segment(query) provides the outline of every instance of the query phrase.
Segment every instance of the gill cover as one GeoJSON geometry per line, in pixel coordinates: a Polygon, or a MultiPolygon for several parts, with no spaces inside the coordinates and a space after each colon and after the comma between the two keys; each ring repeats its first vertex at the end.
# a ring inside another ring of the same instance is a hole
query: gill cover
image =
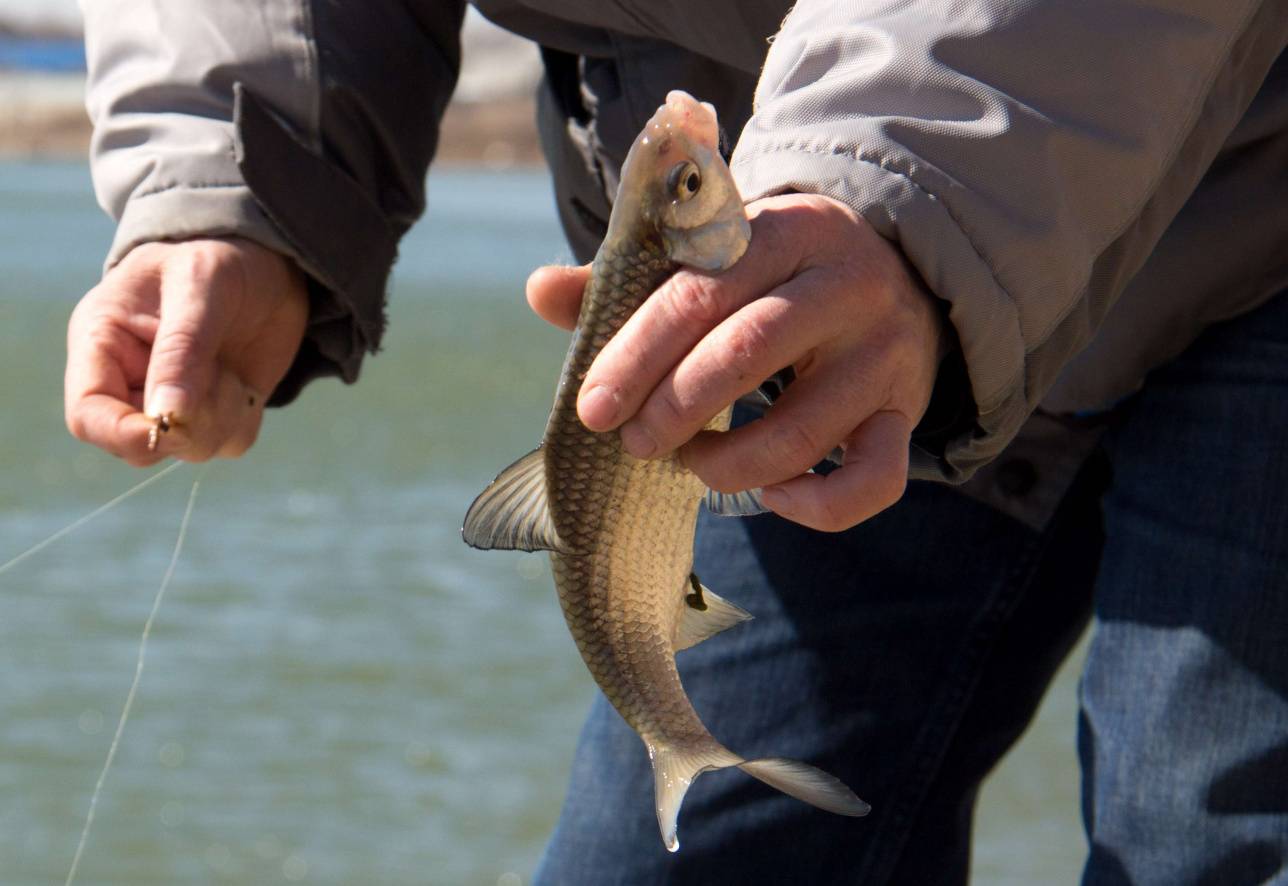
{"type": "Polygon", "coordinates": [[[675,134],[675,142],[681,156],[675,158],[663,181],[668,202],[660,215],[660,228],[672,259],[682,264],[710,271],[724,270],[736,262],[746,250],[751,234],[742,201],[728,167],[719,153],[719,129],[714,107],[710,103],[698,102],[686,93],[676,89],[668,94],[666,103],[657,113],[675,134]]]}

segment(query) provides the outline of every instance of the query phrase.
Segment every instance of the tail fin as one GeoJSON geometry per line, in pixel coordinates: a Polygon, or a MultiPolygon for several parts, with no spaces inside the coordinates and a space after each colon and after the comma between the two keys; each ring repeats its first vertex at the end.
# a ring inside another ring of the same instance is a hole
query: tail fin
{"type": "Polygon", "coordinates": [[[783,758],[764,758],[739,764],[739,768],[765,783],[797,799],[824,810],[842,815],[858,817],[866,815],[870,810],[870,805],[860,799],[840,780],[821,770],[803,763],[783,758]]]}
{"type": "Polygon", "coordinates": [[[713,741],[709,749],[697,751],[683,751],[647,745],[655,777],[655,805],[661,836],[669,852],[676,852],[679,848],[677,833],[677,817],[684,797],[693,780],[701,773],[712,770],[742,764],[742,759],[713,741]]]}
{"type": "Polygon", "coordinates": [[[679,810],[687,790],[696,777],[706,771],[735,766],[774,788],[804,802],[830,812],[854,817],[866,815],[871,808],[838,779],[823,771],[803,763],[782,758],[767,758],[745,761],[713,741],[709,749],[698,751],[681,751],[647,745],[655,776],[655,805],[661,835],[668,851],[678,851],[677,822],[679,810]]]}

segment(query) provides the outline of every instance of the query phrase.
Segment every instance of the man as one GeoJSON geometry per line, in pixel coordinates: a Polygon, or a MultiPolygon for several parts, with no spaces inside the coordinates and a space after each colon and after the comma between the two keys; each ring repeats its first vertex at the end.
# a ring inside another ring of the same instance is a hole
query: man
{"type": "MultiPolygon", "coordinates": [[[[586,726],[564,812],[538,877],[546,882],[761,881],[962,882],[967,869],[971,805],[980,780],[1022,730],[1094,603],[1099,620],[1083,686],[1081,734],[1089,882],[1252,882],[1288,875],[1288,811],[1279,788],[1288,774],[1287,593],[1288,373],[1282,351],[1288,332],[1288,8],[1254,0],[1152,3],[796,3],[724,3],[673,5],[479,2],[489,18],[543,44],[542,130],[565,229],[583,260],[601,235],[625,147],[669,88],[715,102],[736,145],[732,167],[753,218],[752,248],[731,271],[713,278],[683,271],[656,293],[590,370],[578,409],[589,428],[614,431],[641,458],[675,450],[715,489],[763,487],[776,517],[702,524],[696,564],[759,618],[744,629],[685,654],[686,685],[715,735],[748,755],[771,750],[833,771],[875,807],[867,821],[833,818],[718,774],[696,784],[685,809],[686,850],[661,853],[646,803],[651,780],[637,740],[601,700],[586,726]],[[798,378],[765,417],[723,436],[691,438],[713,412],[785,364],[798,378]],[[840,444],[846,465],[824,477],[805,471],[840,444]]],[[[423,208],[422,181],[459,60],[460,5],[448,3],[222,3],[167,6],[138,2],[86,5],[96,188],[120,223],[103,281],[79,306],[70,324],[66,415],[73,433],[134,463],[240,455],[253,442],[266,402],[285,403],[319,374],[352,379],[381,334],[384,285],[399,238],[423,208]],[[174,425],[147,445],[158,416],[174,425]]],[[[529,279],[530,303],[550,321],[570,325],[586,270],[548,268],[529,279]]]]}

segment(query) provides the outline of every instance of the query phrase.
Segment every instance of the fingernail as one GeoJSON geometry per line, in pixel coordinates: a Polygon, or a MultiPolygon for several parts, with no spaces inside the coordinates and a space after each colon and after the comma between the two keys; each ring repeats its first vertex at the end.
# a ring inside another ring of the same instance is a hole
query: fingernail
{"type": "Polygon", "coordinates": [[[584,423],[591,429],[606,429],[612,426],[616,419],[620,405],[616,392],[604,385],[594,385],[582,392],[579,398],[578,411],[584,423]]]}
{"type": "Polygon", "coordinates": [[[621,428],[621,437],[623,448],[634,457],[643,459],[652,456],[657,449],[657,443],[649,431],[640,422],[630,422],[621,428]]]}
{"type": "Polygon", "coordinates": [[[146,413],[149,417],[155,418],[163,416],[171,416],[177,420],[182,420],[189,412],[189,395],[186,387],[174,384],[162,384],[155,389],[147,406],[146,413]]]}
{"type": "Polygon", "coordinates": [[[767,487],[762,490],[762,501],[766,507],[784,516],[790,514],[793,504],[792,496],[779,487],[767,487]]]}

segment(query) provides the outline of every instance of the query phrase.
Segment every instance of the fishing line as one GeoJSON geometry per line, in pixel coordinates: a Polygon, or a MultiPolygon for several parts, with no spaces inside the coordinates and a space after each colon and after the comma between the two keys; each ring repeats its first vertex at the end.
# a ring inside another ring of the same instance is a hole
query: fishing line
{"type": "MultiPolygon", "coordinates": [[[[185,540],[201,479],[199,476],[193,484],[181,522],[172,555],[153,602],[152,608],[144,625],[139,646],[135,672],[107,756],[92,793],[86,819],[66,881],[66,886],[72,886],[94,820],[97,803],[105,781],[114,759],[137,692],[143,670],[148,640],[163,597],[173,575],[185,540]]],[[[176,464],[153,476],[120,498],[127,497],[180,464],[176,464]]]]}
{"type": "Polygon", "coordinates": [[[177,461],[148,477],[127,491],[121,494],[40,542],[0,566],[0,575],[99,516],[181,467],[185,463],[177,461]]]}

